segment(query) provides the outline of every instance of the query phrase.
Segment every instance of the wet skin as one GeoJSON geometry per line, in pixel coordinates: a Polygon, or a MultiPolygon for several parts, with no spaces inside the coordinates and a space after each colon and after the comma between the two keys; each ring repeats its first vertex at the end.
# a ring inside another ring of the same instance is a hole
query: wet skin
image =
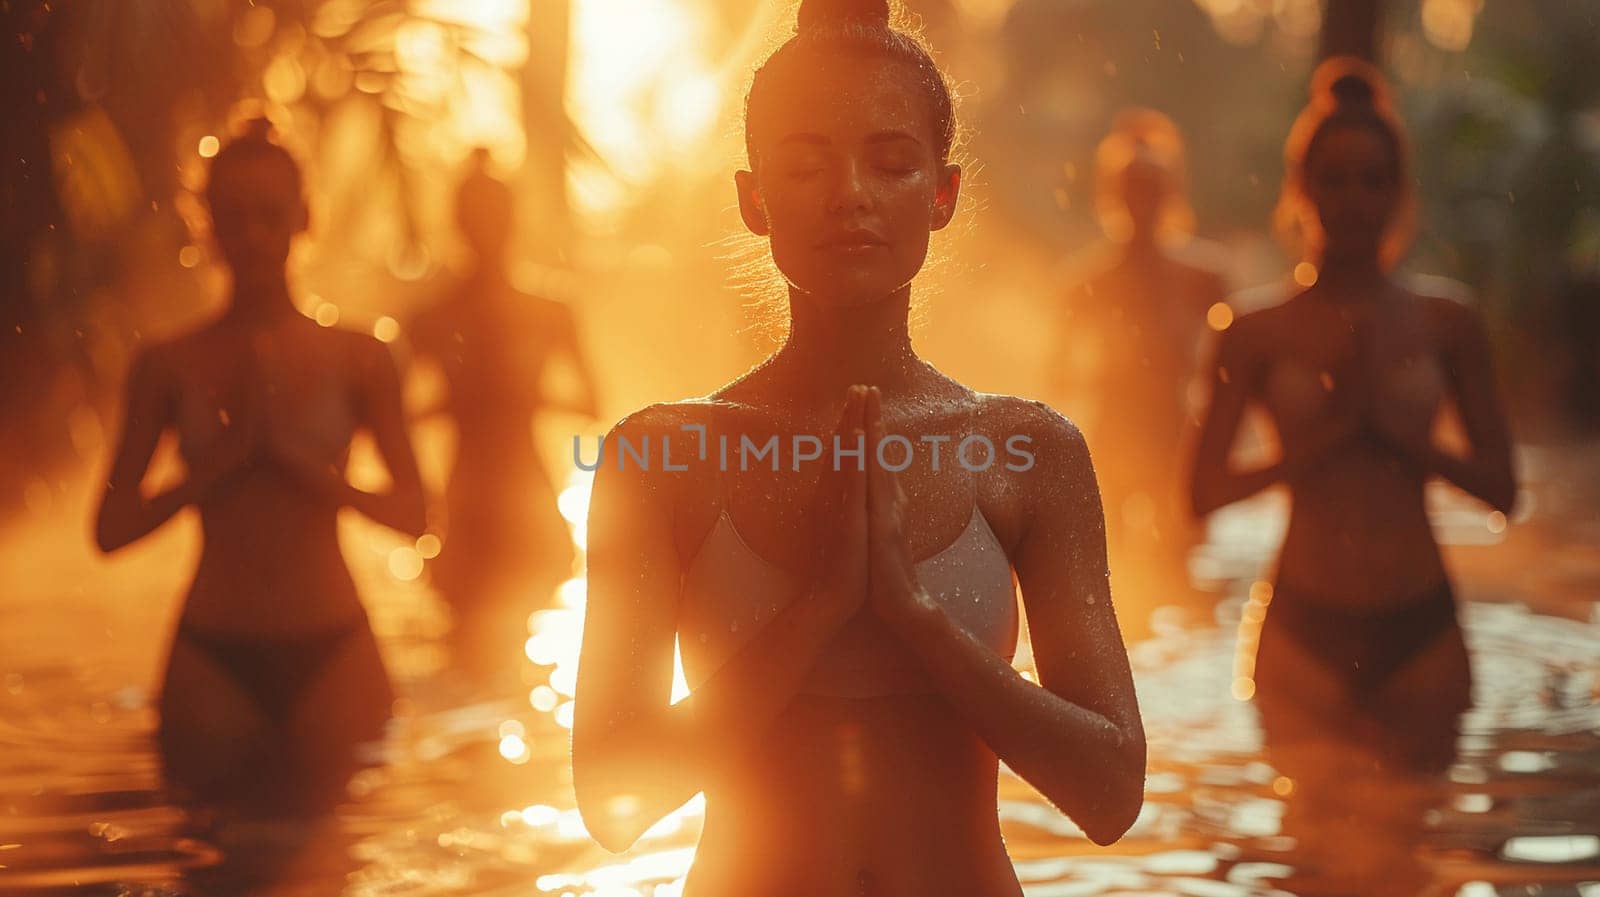
{"type": "Polygon", "coordinates": [[[698,438],[684,424],[757,441],[796,434],[900,433],[965,435],[968,421],[1002,447],[1010,434],[1027,435],[1038,460],[1030,470],[968,473],[944,454],[938,474],[926,450],[904,471],[752,466],[725,472],[729,511],[753,552],[813,583],[685,701],[669,704],[680,580],[721,511],[713,489],[714,461],[678,472],[603,464],[596,476],[589,528],[589,590],[573,737],[575,786],[586,826],[605,847],[622,850],[659,817],[704,790],[706,825],[685,893],[690,895],[1021,894],[996,823],[997,756],[1081,823],[1095,841],[1109,844],[1131,823],[1141,801],[1145,749],[1126,656],[1110,605],[1098,494],[1082,437],[1068,421],[1038,402],[973,392],[916,358],[906,330],[910,282],[926,257],[929,235],[952,215],[960,171],[936,158],[927,103],[905,72],[874,57],[845,57],[787,82],[768,110],[752,117],[757,153],[752,170],[736,176],[742,213],[753,231],[767,236],[790,289],[792,332],[786,345],[756,368],[704,399],[648,406],[624,419],[606,438],[669,443],[674,460],[695,458],[698,438]],[[1025,680],[1001,657],[919,599],[914,563],[950,544],[967,524],[973,493],[1019,578],[1043,688],[1025,680]],[[912,648],[927,677],[922,693],[851,699],[800,693],[800,686],[822,648],[846,625],[867,626],[912,648]]]}

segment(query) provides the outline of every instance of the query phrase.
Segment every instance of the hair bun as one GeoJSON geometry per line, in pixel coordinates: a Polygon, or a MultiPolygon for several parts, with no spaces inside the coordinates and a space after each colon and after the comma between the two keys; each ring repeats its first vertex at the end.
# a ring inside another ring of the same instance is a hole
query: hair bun
{"type": "Polygon", "coordinates": [[[888,0],[802,0],[798,13],[798,25],[801,30],[822,26],[849,22],[867,25],[888,25],[890,17],[888,0]]]}
{"type": "Polygon", "coordinates": [[[1334,56],[1322,62],[1312,74],[1309,92],[1313,102],[1337,108],[1358,109],[1386,109],[1390,106],[1387,81],[1381,70],[1368,61],[1352,56],[1334,56]]]}
{"type": "Polygon", "coordinates": [[[1373,106],[1375,98],[1375,91],[1371,82],[1361,75],[1354,73],[1348,73],[1337,78],[1328,88],[1328,93],[1336,103],[1342,105],[1373,106]]]}

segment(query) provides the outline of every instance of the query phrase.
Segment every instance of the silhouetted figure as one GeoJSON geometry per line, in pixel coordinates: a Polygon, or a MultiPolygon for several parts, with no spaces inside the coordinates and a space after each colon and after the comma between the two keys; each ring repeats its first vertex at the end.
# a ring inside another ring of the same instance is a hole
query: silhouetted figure
{"type": "Polygon", "coordinates": [[[1065,303],[1056,378],[1081,414],[1085,435],[1093,448],[1103,493],[1114,588],[1124,612],[1137,606],[1137,618],[1123,621],[1140,627],[1153,607],[1182,599],[1188,590],[1187,557],[1199,534],[1184,501],[1178,458],[1193,427],[1188,390],[1196,375],[1208,313],[1227,296],[1220,268],[1221,249],[1192,237],[1193,217],[1185,196],[1184,146],[1176,126],[1160,111],[1130,108],[1119,115],[1097,151],[1097,191],[1101,225],[1110,243],[1089,253],[1065,303]]]}
{"type": "Polygon", "coordinates": [[[390,714],[391,692],[375,641],[338,547],[335,518],[343,506],[415,536],[424,530],[424,508],[417,470],[403,419],[396,369],[385,345],[368,336],[321,327],[295,310],[285,269],[291,243],[309,221],[298,167],[259,120],[213,159],[206,191],[215,244],[232,275],[231,300],[223,315],[193,333],[141,352],[130,374],[125,422],[98,516],[96,541],[107,553],[140,538],[190,504],[199,509],[204,547],[169,656],[160,703],[159,740],[171,779],[204,797],[314,807],[339,798],[345,778],[356,767],[355,746],[379,737],[390,714]],[[370,494],[350,486],[343,473],[353,433],[369,429],[393,477],[390,491],[370,494]],[[141,485],[159,436],[174,429],[188,473],[181,483],[152,497],[141,485]]]}
{"type": "Polygon", "coordinates": [[[573,574],[574,551],[569,531],[557,508],[558,487],[538,457],[533,437],[537,416],[548,410],[565,410],[593,418],[597,413],[594,380],[569,306],[520,291],[506,278],[505,259],[514,220],[514,198],[510,190],[483,169],[486,153],[480,149],[456,197],[456,220],[474,259],[470,271],[444,300],[423,312],[412,322],[411,335],[416,354],[441,366],[449,394],[441,409],[455,425],[455,452],[446,493],[446,530],[443,549],[434,564],[435,581],[457,611],[456,636],[462,662],[482,661],[490,669],[515,669],[529,611],[549,602],[555,586],[573,574]],[[576,377],[576,396],[566,396],[547,388],[547,367],[564,359],[576,377]]]}
{"type": "Polygon", "coordinates": [[[1143,801],[1144,741],[1128,664],[1110,601],[1098,493],[1084,440],[1072,424],[1040,402],[972,391],[918,358],[907,333],[912,281],[925,260],[930,235],[954,216],[962,170],[949,159],[955,124],[947,84],[919,41],[891,27],[885,2],[804,2],[797,33],[757,70],[747,101],[746,134],[750,168],[734,178],[744,224],[766,240],[787,283],[790,331],[784,345],[753,369],[704,398],[650,405],[626,417],[608,433],[595,482],[588,533],[588,592],[573,733],[574,785],[586,827],[603,846],[618,851],[697,792],[705,792],[705,824],[685,895],[870,893],[1021,895],[997,822],[997,759],[1028,780],[1102,845],[1115,841],[1133,822],[1143,801]],[[1020,622],[1013,576],[1021,585],[1042,687],[1011,667],[1020,622]],[[675,638],[691,695],[670,703],[675,638]],[[620,443],[649,443],[653,467],[619,461],[620,443]],[[804,433],[820,440],[820,460],[802,461],[792,442],[804,433]],[[866,453],[833,465],[833,437],[866,453]],[[1006,450],[1011,437],[1032,452],[1033,464],[1006,450]],[[781,457],[754,455],[768,440],[781,457]]]}
{"type": "MultiPolygon", "coordinates": [[[[1452,592],[1424,507],[1424,484],[1437,475],[1509,514],[1516,494],[1506,422],[1498,405],[1488,343],[1476,313],[1456,301],[1407,289],[1388,271],[1405,245],[1411,178],[1403,132],[1376,71],[1354,59],[1325,62],[1313,78],[1311,102],[1295,123],[1287,144],[1282,221],[1299,227],[1309,253],[1296,278],[1316,282],[1280,306],[1243,316],[1222,334],[1213,365],[1212,392],[1195,459],[1193,503],[1201,515],[1279,482],[1289,487],[1293,508],[1255,658],[1254,691],[1274,763],[1295,782],[1291,821],[1307,849],[1325,852],[1324,866],[1361,878],[1361,854],[1328,831],[1369,836],[1391,800],[1359,787],[1366,777],[1437,773],[1451,762],[1459,715],[1470,703],[1470,670],[1452,592]],[[1250,403],[1263,407],[1277,428],[1279,459],[1255,470],[1235,470],[1228,458],[1242,415],[1250,403]],[[1446,402],[1454,404],[1471,449],[1463,458],[1435,446],[1434,423],[1446,402]]],[[[1409,893],[1417,886],[1401,827],[1365,843],[1402,852],[1378,859],[1359,893],[1409,893]]]]}

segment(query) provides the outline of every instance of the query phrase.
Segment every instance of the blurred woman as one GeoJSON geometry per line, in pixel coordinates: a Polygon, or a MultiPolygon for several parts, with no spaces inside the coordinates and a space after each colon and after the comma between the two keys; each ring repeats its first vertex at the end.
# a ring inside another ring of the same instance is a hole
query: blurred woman
{"type": "Polygon", "coordinates": [[[160,704],[159,739],[171,778],[205,796],[316,803],[334,800],[356,763],[355,745],[378,738],[390,713],[391,691],[375,641],[338,546],[335,520],[344,506],[413,536],[424,529],[424,501],[402,413],[396,368],[384,344],[366,335],[323,328],[296,311],[286,269],[292,242],[309,224],[299,167],[259,119],[213,158],[205,191],[215,245],[231,276],[228,307],[220,317],[184,337],[145,349],[133,364],[122,432],[99,511],[96,540],[106,553],[139,539],[191,504],[199,510],[204,546],[167,663],[160,704]],[[343,475],[352,435],[363,427],[371,432],[393,479],[389,491],[372,494],[352,487],[343,475]],[[141,486],[158,439],[168,429],[175,431],[188,474],[181,483],[152,496],[141,486]]]}
{"type": "Polygon", "coordinates": [[[1126,655],[1110,603],[1098,493],[1084,440],[1072,424],[1039,402],[972,391],[918,358],[907,331],[912,281],[926,259],[930,237],[954,216],[962,169],[950,161],[955,125],[948,85],[920,42],[892,25],[884,0],[808,0],[800,6],[798,31],[758,69],[746,100],[747,169],[734,177],[743,223],[766,242],[788,286],[789,335],[783,346],[756,367],[704,398],[652,405],[630,414],[605,437],[588,528],[589,588],[573,729],[574,786],[586,827],[604,847],[620,851],[696,792],[705,792],[705,824],[685,895],[800,894],[817,897],[865,893],[1021,895],[996,819],[998,761],[1029,781],[1099,844],[1113,843],[1134,821],[1142,802],[1145,744],[1126,655]],[[1020,582],[1041,684],[1011,666],[1019,625],[1015,580],[1020,582]],[[672,703],[674,644],[680,646],[690,696],[672,703]],[[652,460],[640,466],[630,455],[644,445],[652,460]]]}
{"type": "Polygon", "coordinates": [[[592,419],[597,413],[594,380],[569,306],[523,292],[509,282],[504,264],[516,211],[511,190],[483,169],[487,154],[480,149],[456,196],[456,221],[472,255],[472,268],[444,300],[421,313],[409,329],[416,356],[441,366],[448,394],[438,411],[449,416],[455,428],[455,452],[446,492],[446,530],[443,550],[434,564],[435,581],[457,612],[456,635],[462,662],[484,661],[493,670],[515,669],[529,609],[548,602],[555,586],[573,574],[574,551],[567,527],[557,508],[558,488],[538,456],[533,438],[538,417],[549,411],[570,411],[592,419]],[[575,376],[576,389],[571,397],[547,389],[548,367],[564,360],[575,376]]]}
{"type": "Polygon", "coordinates": [[[1187,558],[1198,534],[1181,496],[1180,458],[1193,424],[1189,388],[1198,371],[1208,313],[1227,296],[1217,248],[1192,236],[1193,214],[1187,201],[1183,138],[1168,116],[1151,109],[1133,108],[1120,113],[1096,153],[1098,210],[1108,244],[1087,252],[1064,304],[1055,379],[1081,417],[1084,431],[1095,452],[1106,511],[1108,543],[1115,588],[1124,611],[1137,606],[1140,617],[1125,622],[1138,626],[1156,605],[1180,600],[1187,592],[1187,558]]]}
{"type": "Polygon", "coordinates": [[[1223,333],[1212,366],[1212,389],[1194,464],[1192,496],[1195,513],[1205,514],[1281,481],[1290,488],[1292,511],[1255,657],[1254,694],[1275,763],[1296,782],[1297,797],[1325,778],[1317,794],[1335,802],[1356,791],[1341,769],[1426,774],[1444,769],[1452,759],[1459,715],[1470,703],[1470,671],[1452,589],[1429,524],[1423,486],[1438,475],[1508,515],[1516,495],[1506,423],[1498,402],[1486,336],[1476,313],[1459,302],[1410,290],[1390,272],[1405,245],[1413,200],[1406,142],[1377,71],[1355,59],[1334,59],[1317,69],[1309,102],[1288,138],[1281,222],[1298,227],[1308,251],[1297,280],[1315,282],[1280,306],[1243,316],[1223,333]],[[1245,407],[1253,402],[1263,407],[1276,427],[1281,454],[1271,465],[1235,470],[1229,456],[1245,407]],[[1463,456],[1446,452],[1433,441],[1434,424],[1446,402],[1453,404],[1471,449],[1463,456]]]}

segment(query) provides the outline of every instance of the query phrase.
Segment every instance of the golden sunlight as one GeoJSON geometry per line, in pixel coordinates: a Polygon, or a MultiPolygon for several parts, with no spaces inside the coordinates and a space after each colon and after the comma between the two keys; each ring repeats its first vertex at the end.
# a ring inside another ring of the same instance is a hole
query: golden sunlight
{"type": "MultiPolygon", "coordinates": [[[[559,725],[570,728],[572,703],[582,639],[583,617],[588,581],[579,573],[556,587],[557,607],[534,612],[527,619],[528,637],[524,644],[524,654],[530,662],[541,667],[552,667],[545,682],[534,685],[528,694],[528,703],[536,712],[553,714],[559,725]]],[[[558,498],[558,505],[580,554],[586,546],[583,536],[591,496],[592,472],[574,468],[558,498]]],[[[681,654],[675,645],[671,699],[674,704],[687,697],[690,692],[682,665],[681,654]]]]}

